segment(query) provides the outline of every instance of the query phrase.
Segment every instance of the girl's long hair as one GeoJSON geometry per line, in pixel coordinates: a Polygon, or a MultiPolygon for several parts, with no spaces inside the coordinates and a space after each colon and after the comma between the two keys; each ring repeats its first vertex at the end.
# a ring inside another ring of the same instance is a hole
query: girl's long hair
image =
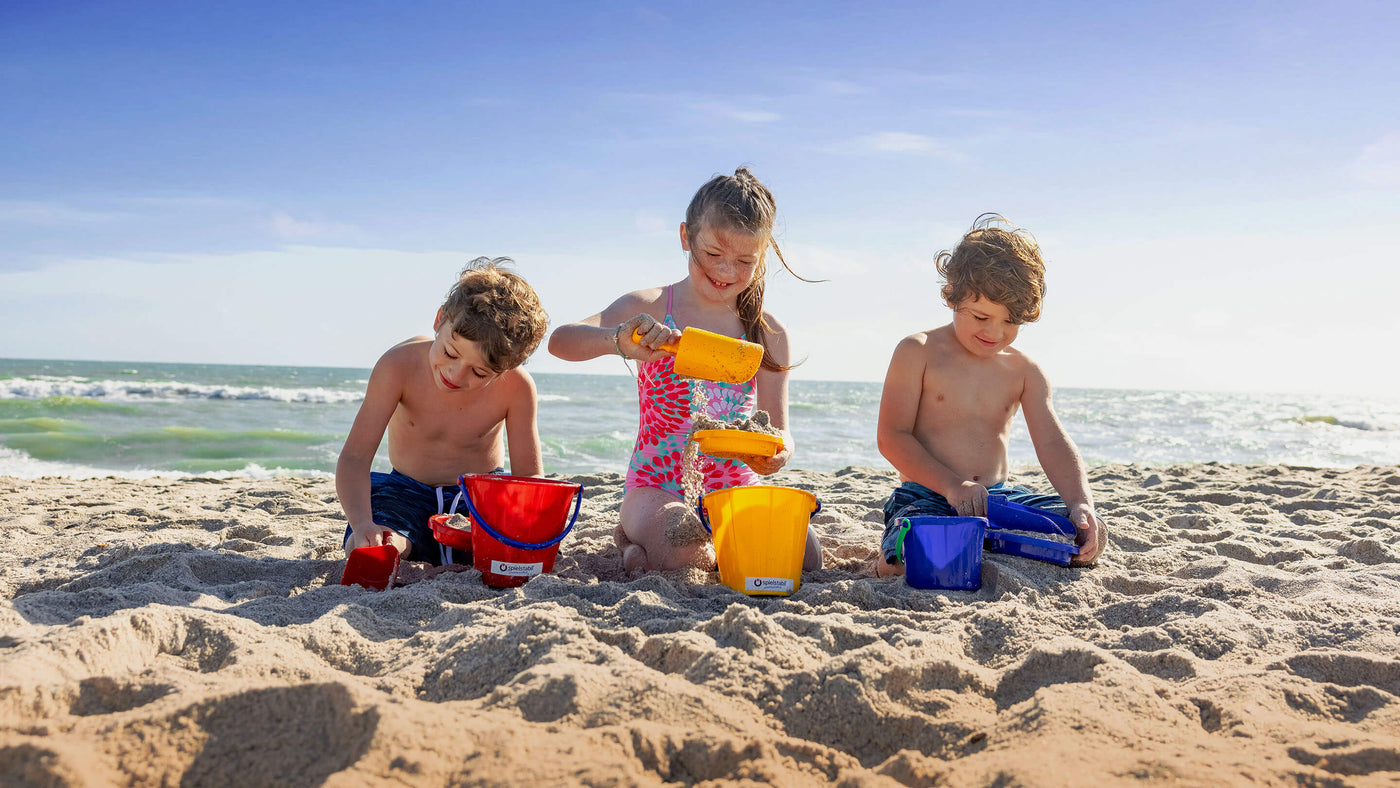
{"type": "MultiPolygon", "coordinates": [[[[776,213],[775,201],[770,191],[745,167],[738,167],[732,176],[716,175],[696,192],[686,211],[687,233],[692,249],[699,230],[708,225],[765,237],[785,269],[802,281],[812,282],[794,273],[786,262],[773,235],[776,213]]],[[[796,365],[779,365],[771,355],[764,340],[769,327],[763,317],[763,304],[767,267],[765,257],[759,260],[752,282],[737,298],[737,312],[744,329],[744,339],[764,346],[762,367],[771,371],[786,371],[796,365]]]]}

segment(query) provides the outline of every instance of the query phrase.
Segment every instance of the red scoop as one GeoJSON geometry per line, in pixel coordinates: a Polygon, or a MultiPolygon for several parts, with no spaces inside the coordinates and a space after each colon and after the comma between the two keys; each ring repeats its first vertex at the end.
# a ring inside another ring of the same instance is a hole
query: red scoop
{"type": "Polygon", "coordinates": [[[391,585],[395,578],[399,567],[400,557],[398,550],[389,540],[388,531],[381,533],[381,545],[355,548],[348,557],[340,584],[345,585],[359,585],[368,589],[385,590],[391,585]]]}

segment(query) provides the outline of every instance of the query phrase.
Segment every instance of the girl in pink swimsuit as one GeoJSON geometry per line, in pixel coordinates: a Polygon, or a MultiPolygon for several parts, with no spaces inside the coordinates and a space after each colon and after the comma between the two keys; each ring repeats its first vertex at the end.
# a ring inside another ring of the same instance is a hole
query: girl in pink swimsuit
{"type": "MultiPolygon", "coordinates": [[[[692,427],[692,379],[679,377],[674,370],[674,357],[668,354],[659,359],[640,363],[637,378],[640,414],[638,435],[626,477],[626,488],[652,487],[664,490],[679,498],[684,496],[682,454],[692,427]]],[[[756,377],[742,384],[698,380],[695,384],[704,386],[706,404],[705,415],[729,421],[753,415],[756,409],[756,377]]],[[[740,460],[721,459],[699,454],[697,458],[704,481],[704,492],[758,483],[758,475],[740,460]]],[[[676,328],[672,313],[674,285],[667,288],[667,312],[663,322],[667,327],[676,328]]]]}
{"type": "MultiPolygon", "coordinates": [[[[715,176],[694,195],[679,229],[681,249],[686,253],[687,276],[675,284],[630,292],[599,313],[556,329],[548,342],[549,352],[563,360],[580,361],[614,353],[638,361],[639,430],[629,468],[616,536],[627,572],[713,563],[707,543],[675,544],[667,535],[667,527],[688,516],[682,489],[682,452],[691,427],[691,381],[675,375],[672,355],[657,348],[680,339],[682,328],[695,327],[764,345],[763,362],[754,378],[740,385],[704,381],[708,415],[723,419],[752,415],[756,408],[769,412],[770,424],[781,431],[784,447],[775,457],[728,461],[700,455],[705,491],[752,483],[783,468],[792,457],[793,441],[788,429],[787,380],[790,350],[787,334],[775,317],[763,309],[766,254],[770,245],[786,269],[772,234],[776,209],[771,193],[744,167],[730,176],[715,176]]],[[[809,530],[805,568],[819,568],[822,556],[814,534],[809,530]]]]}

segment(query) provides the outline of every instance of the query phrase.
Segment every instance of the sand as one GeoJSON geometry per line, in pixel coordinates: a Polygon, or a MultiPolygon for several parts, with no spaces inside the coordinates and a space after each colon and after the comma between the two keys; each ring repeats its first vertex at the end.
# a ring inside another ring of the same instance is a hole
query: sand
{"type": "MultiPolygon", "coordinates": [[[[507,591],[486,588],[475,571],[431,573],[410,565],[405,586],[380,593],[339,585],[341,520],[331,480],[0,480],[0,785],[633,785],[729,783],[957,786],[1172,784],[1185,785],[1394,786],[1400,774],[1400,468],[1319,469],[1209,464],[1169,467],[1103,466],[1089,474],[1113,540],[1097,569],[1069,569],[1009,556],[987,555],[980,591],[918,591],[899,578],[870,579],[890,471],[852,468],[833,473],[783,472],[775,481],[815,491],[825,507],[815,520],[827,560],[790,598],[747,598],[698,569],[625,581],[611,533],[623,488],[618,474],[576,476],[587,490],[583,516],[552,574],[507,591]]],[[[1030,468],[1018,480],[1044,483],[1030,468]]]]}

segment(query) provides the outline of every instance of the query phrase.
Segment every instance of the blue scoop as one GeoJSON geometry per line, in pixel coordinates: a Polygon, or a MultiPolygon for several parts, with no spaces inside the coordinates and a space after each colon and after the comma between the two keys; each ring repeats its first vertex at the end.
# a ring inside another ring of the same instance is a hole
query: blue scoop
{"type": "Polygon", "coordinates": [[[1005,495],[989,495],[987,501],[987,517],[992,527],[1056,535],[1074,536],[1076,531],[1075,526],[1067,517],[1009,501],[1005,495]]]}
{"type": "Polygon", "coordinates": [[[1080,551],[1076,545],[1058,541],[1005,532],[1004,529],[1073,537],[1075,530],[1073,523],[1066,517],[1008,501],[1004,495],[989,495],[987,502],[987,517],[989,524],[983,547],[989,551],[1040,560],[1067,566],[1080,551]]]}

